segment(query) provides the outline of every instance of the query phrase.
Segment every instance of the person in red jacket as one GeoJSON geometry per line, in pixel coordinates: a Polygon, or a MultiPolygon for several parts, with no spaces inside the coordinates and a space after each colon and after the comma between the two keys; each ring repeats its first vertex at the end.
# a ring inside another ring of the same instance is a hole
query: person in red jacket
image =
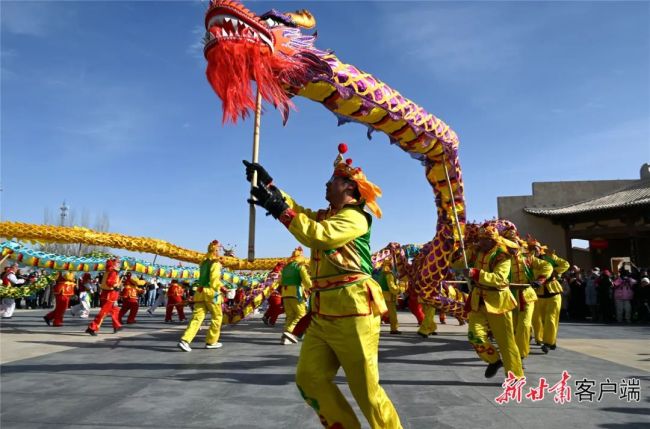
{"type": "MultiPolygon", "coordinates": [[[[278,316],[284,313],[284,309],[282,305],[282,295],[280,290],[275,289],[269,297],[268,300],[268,308],[261,320],[267,325],[270,326],[275,326],[278,316]]],[[[279,285],[278,288],[282,288],[279,285]]]]}
{"type": "Polygon", "coordinates": [[[171,323],[172,321],[173,309],[176,308],[180,323],[186,320],[184,312],[184,304],[183,300],[184,290],[182,286],[174,278],[171,282],[169,287],[167,291],[167,303],[166,308],[165,323],[171,323]]]}
{"type": "Polygon", "coordinates": [[[53,326],[58,327],[63,325],[63,316],[68,307],[70,298],[75,294],[75,285],[76,285],[74,272],[67,272],[64,274],[60,273],[53,291],[55,298],[55,309],[43,317],[48,326],[53,322],[53,326]]]}
{"type": "Polygon", "coordinates": [[[128,312],[129,312],[126,324],[132,324],[136,323],[136,318],[139,307],[139,295],[143,294],[145,290],[142,286],[146,285],[146,281],[133,277],[131,272],[128,272],[125,277],[124,282],[124,287],[121,294],[122,300],[122,307],[119,312],[118,318],[121,324],[123,316],[128,312]]]}
{"type": "Polygon", "coordinates": [[[238,305],[242,303],[245,297],[245,293],[243,288],[241,286],[237,288],[234,299],[235,305],[238,305]]]}
{"type": "Polygon", "coordinates": [[[424,318],[424,313],[421,305],[418,300],[418,296],[413,286],[409,284],[407,289],[408,295],[408,306],[413,315],[416,317],[418,325],[421,325],[424,318]]]}
{"type": "MultiPolygon", "coordinates": [[[[268,298],[268,308],[262,318],[265,325],[271,326],[275,326],[278,316],[285,312],[282,306],[281,287],[279,284],[276,289],[275,288],[268,298]]],[[[275,274],[279,274],[287,263],[280,262],[273,268],[272,273],[275,274]]]]}
{"type": "Polygon", "coordinates": [[[114,259],[106,261],[106,270],[100,287],[101,291],[100,298],[100,311],[95,318],[89,325],[85,332],[93,336],[97,336],[97,331],[99,330],[104,319],[107,315],[111,316],[114,333],[118,332],[122,329],[122,325],[118,317],[119,310],[116,306],[119,296],[119,291],[121,288],[121,284],[118,273],[120,264],[118,259],[114,259]]]}

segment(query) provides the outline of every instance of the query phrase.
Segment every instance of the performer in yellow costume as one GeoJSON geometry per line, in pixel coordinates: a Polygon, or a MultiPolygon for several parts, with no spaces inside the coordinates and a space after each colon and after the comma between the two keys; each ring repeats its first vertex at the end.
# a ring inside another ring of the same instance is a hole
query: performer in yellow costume
{"type": "Polygon", "coordinates": [[[394,406],[379,383],[378,364],[378,346],[380,334],[380,318],[387,310],[380,286],[371,278],[372,266],[369,240],[372,217],[364,211],[364,207],[377,217],[382,216],[375,199],[382,194],[379,188],[367,180],[361,169],[351,167],[351,160],[344,162],[340,154],[345,152],[346,146],[341,143],[333,175],[326,185],[326,198],[330,205],[328,209],[315,212],[302,207],[272,184],[272,179],[260,164],[251,164],[245,161],[249,182],[256,171],[259,184],[250,190],[255,199],[250,201],[265,208],[269,213],[282,222],[300,243],[311,248],[310,271],[312,276],[311,311],[312,320],[305,334],[297,367],[296,380],[299,391],[307,403],[313,407],[325,427],[352,429],[362,427],[352,408],[333,381],[340,366],[344,369],[350,390],[372,429],[394,429],[402,427],[394,406]]]}
{"type": "Polygon", "coordinates": [[[284,328],[284,332],[280,341],[284,345],[298,343],[298,338],[292,332],[300,319],[306,315],[307,309],[305,301],[306,293],[311,287],[311,280],[307,269],[302,247],[297,247],[293,252],[291,258],[282,270],[280,284],[282,287],[282,301],[286,316],[284,328]]]}
{"type": "MultiPolygon", "coordinates": [[[[481,359],[488,363],[484,376],[488,378],[495,376],[499,368],[503,366],[506,373],[511,372],[517,377],[524,377],[520,354],[515,342],[511,310],[518,304],[510,291],[508,278],[511,267],[511,260],[507,247],[516,247],[516,244],[502,238],[494,226],[482,226],[479,231],[477,247],[468,250],[468,260],[471,268],[465,272],[466,277],[473,279],[473,287],[468,298],[469,312],[468,339],[481,359]],[[488,332],[490,330],[500,350],[495,349],[488,338],[488,332]]],[[[461,269],[464,265],[462,260],[458,259],[453,264],[453,269],[461,269]]]]}
{"type": "Polygon", "coordinates": [[[390,334],[400,334],[397,313],[397,297],[399,293],[399,285],[396,283],[392,268],[392,263],[390,259],[386,259],[374,277],[382,289],[384,299],[388,309],[388,315],[390,326],[390,334]]]}
{"type": "Polygon", "coordinates": [[[562,286],[558,280],[561,275],[569,269],[570,264],[565,260],[552,253],[546,252],[546,246],[542,246],[538,241],[531,237],[527,237],[527,242],[529,250],[536,256],[548,262],[553,268],[553,272],[548,281],[540,288],[536,290],[538,298],[533,315],[532,325],[535,335],[536,342],[542,344],[541,350],[546,354],[551,350],[555,350],[560,317],[562,286]]]}
{"type": "Polygon", "coordinates": [[[223,285],[221,281],[221,264],[218,259],[219,257],[219,243],[216,239],[209,244],[207,253],[205,258],[200,265],[200,276],[198,282],[198,288],[193,299],[194,305],[192,318],[181,339],[178,344],[179,349],[190,353],[191,349],[190,344],[199,330],[207,312],[211,314],[211,323],[206,338],[206,349],[214,349],[222,347],[222,343],[218,343],[223,316],[222,309],[223,298],[221,289],[223,285]]]}
{"type": "Polygon", "coordinates": [[[418,301],[421,305],[424,314],[424,318],[418,329],[417,334],[421,337],[426,339],[430,335],[437,335],[437,325],[434,320],[435,316],[435,308],[432,303],[427,302],[420,297],[418,297],[418,301]]]}
{"type": "Polygon", "coordinates": [[[552,275],[553,269],[550,263],[536,257],[528,252],[526,242],[515,237],[505,236],[518,242],[520,249],[515,249],[512,253],[512,263],[510,277],[511,289],[518,302],[518,307],[513,310],[513,319],[516,343],[522,360],[529,355],[530,347],[530,334],[532,326],[532,318],[537,299],[536,290],[542,287],[548,278],[552,275]],[[525,284],[529,286],[519,286],[525,284]]]}

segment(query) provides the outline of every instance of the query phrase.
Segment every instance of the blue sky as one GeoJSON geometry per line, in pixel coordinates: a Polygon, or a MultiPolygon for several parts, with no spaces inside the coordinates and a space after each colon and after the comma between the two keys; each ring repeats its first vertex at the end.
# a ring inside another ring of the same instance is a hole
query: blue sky
{"type": "MultiPolygon", "coordinates": [[[[108,213],[113,232],[163,239],[199,251],[212,239],[237,245],[238,256],[246,257],[248,224],[247,186],[240,159],[251,157],[252,121],[222,126],[220,103],[205,79],[200,41],[206,2],[113,2],[2,2],[1,65],[2,219],[42,224],[45,207],[54,213],[64,199],[75,212],[108,213]]],[[[496,215],[496,196],[529,194],[534,181],[637,179],[640,165],[650,159],[650,3],[638,2],[295,2],[245,2],[253,11],[309,9],[316,17],[320,48],[332,48],[340,59],[371,73],[446,122],[458,133],[469,219],[482,220],[496,215]]],[[[262,118],[260,159],[280,186],[306,207],[324,207],[324,182],[328,179],[338,142],[347,141],[350,155],[385,192],[379,202],[385,216],[373,226],[373,250],[390,242],[425,242],[433,237],[436,219],[433,196],[420,165],[377,133],[367,142],[365,128],[353,123],[338,128],[335,117],[321,105],[295,98],[296,110],[283,128],[279,114],[268,105],[262,118]]],[[[297,244],[282,225],[258,211],[256,257],[286,256],[297,244]]]]}

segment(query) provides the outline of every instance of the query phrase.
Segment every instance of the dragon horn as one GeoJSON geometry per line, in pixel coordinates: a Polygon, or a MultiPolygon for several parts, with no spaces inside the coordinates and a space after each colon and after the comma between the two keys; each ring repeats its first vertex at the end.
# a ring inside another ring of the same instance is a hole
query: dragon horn
{"type": "Polygon", "coordinates": [[[308,11],[304,9],[293,12],[289,12],[285,14],[290,16],[296,25],[303,28],[310,29],[315,27],[316,23],[314,16],[308,11]]]}

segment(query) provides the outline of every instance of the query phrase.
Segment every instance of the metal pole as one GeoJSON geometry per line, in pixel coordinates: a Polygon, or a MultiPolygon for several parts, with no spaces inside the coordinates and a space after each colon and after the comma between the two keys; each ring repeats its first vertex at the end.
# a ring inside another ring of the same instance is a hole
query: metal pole
{"type": "Polygon", "coordinates": [[[455,202],[455,198],[449,176],[446,161],[445,153],[443,148],[442,157],[443,165],[448,186],[450,194],[451,201],[453,213],[458,234],[459,234],[460,245],[463,257],[465,269],[469,268],[466,254],[465,250],[463,234],[460,225],[456,208],[455,202]]]}
{"type": "MultiPolygon", "coordinates": [[[[262,100],[261,92],[258,84],[257,91],[254,127],[252,161],[253,163],[257,163],[259,158],[259,135],[262,100]]],[[[252,262],[255,258],[255,222],[256,216],[255,205],[251,203],[249,209],[249,230],[248,253],[248,260],[252,262]]],[[[251,183],[251,188],[257,186],[257,175],[255,171],[251,183]]]]}

